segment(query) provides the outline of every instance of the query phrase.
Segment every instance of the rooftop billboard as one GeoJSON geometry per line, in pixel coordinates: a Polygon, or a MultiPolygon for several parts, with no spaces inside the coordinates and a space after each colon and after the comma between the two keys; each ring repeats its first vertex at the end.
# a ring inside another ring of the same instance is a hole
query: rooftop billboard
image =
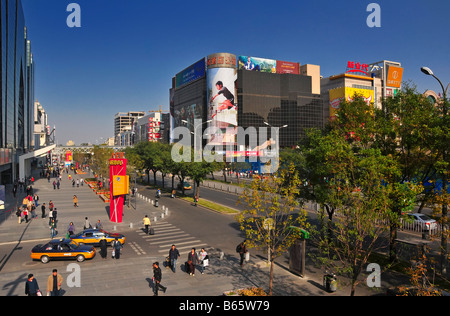
{"type": "Polygon", "coordinates": [[[238,69],[246,69],[244,70],[263,72],[269,73],[288,74],[300,74],[300,64],[298,63],[269,59],[247,56],[239,56],[238,61],[238,69]]]}
{"type": "Polygon", "coordinates": [[[202,58],[202,59],[185,69],[176,75],[176,88],[177,88],[191,82],[201,78],[205,76],[206,72],[205,58],[202,58]]]}

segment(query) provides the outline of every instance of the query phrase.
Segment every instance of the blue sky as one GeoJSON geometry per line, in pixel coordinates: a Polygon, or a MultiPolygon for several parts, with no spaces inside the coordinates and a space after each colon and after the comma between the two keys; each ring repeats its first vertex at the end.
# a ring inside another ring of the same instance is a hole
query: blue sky
{"type": "Polygon", "coordinates": [[[372,1],[356,0],[336,1],[326,0],[304,1],[227,1],[71,0],[22,0],[28,32],[36,65],[36,97],[48,113],[51,126],[55,125],[58,144],[73,140],[77,144],[84,142],[97,142],[100,138],[113,137],[113,117],[115,113],[138,110],[146,111],[159,109],[168,110],[170,81],[174,75],[201,58],[213,53],[222,52],[320,65],[323,77],[345,72],[348,60],[367,63],[385,60],[400,61],[405,69],[403,81],[411,80],[420,92],[430,89],[440,92],[441,88],[435,79],[420,73],[420,67],[426,65],[447,85],[450,81],[450,1],[436,0],[425,1],[419,0],[372,1]],[[369,28],[365,22],[369,14],[366,9],[370,2],[377,2],[381,8],[381,28],[369,28]],[[65,22],[70,12],[66,12],[67,5],[73,2],[81,6],[81,28],[69,28],[65,22]]]}

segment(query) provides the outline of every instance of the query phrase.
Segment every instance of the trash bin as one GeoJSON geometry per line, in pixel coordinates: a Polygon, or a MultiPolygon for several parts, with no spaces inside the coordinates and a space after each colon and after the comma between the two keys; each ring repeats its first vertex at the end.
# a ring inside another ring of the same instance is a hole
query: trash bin
{"type": "Polygon", "coordinates": [[[154,203],[155,207],[157,207],[159,206],[159,202],[158,199],[155,199],[155,205],[154,203]]]}
{"type": "Polygon", "coordinates": [[[337,280],[335,275],[330,273],[331,274],[328,274],[324,275],[323,281],[323,285],[326,291],[329,292],[335,292],[337,289],[337,280]]]}

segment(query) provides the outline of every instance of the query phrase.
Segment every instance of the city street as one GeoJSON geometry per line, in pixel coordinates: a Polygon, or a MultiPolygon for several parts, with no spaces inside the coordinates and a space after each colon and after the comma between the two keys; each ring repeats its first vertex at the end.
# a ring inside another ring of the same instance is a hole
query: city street
{"type": "MultiPolygon", "coordinates": [[[[91,260],[80,263],[73,261],[51,261],[47,264],[30,260],[31,247],[50,239],[48,219],[37,218],[27,223],[18,224],[17,218],[11,211],[8,218],[0,224],[0,285],[0,296],[24,296],[24,283],[28,274],[33,273],[40,284],[41,290],[45,290],[46,280],[54,267],[66,278],[63,287],[65,296],[130,295],[153,295],[150,281],[153,275],[151,263],[158,260],[162,266],[171,244],[175,244],[181,253],[176,273],[172,273],[169,269],[163,268],[163,285],[168,286],[168,291],[159,295],[172,296],[219,296],[225,291],[252,286],[268,287],[268,269],[262,257],[252,253],[250,262],[242,268],[239,267],[239,259],[234,248],[243,239],[232,216],[220,214],[201,207],[195,207],[188,202],[163,195],[157,208],[142,199],[137,199],[137,210],[125,207],[123,223],[117,224],[109,222],[106,205],[86,185],[76,188],[68,184],[67,174],[63,174],[61,190],[53,190],[53,186],[44,179],[38,179],[33,187],[40,198],[40,204],[52,200],[58,210],[58,238],[65,237],[67,224],[73,220],[77,232],[81,229],[84,218],[88,217],[93,224],[99,218],[105,230],[123,233],[127,239],[123,249],[123,256],[118,260],[113,260],[109,254],[107,259],[102,259],[98,254],[91,260]],[[194,277],[183,272],[188,251],[193,247],[197,250],[204,246],[211,258],[210,265],[204,274],[196,273],[194,277]],[[80,268],[81,287],[69,287],[66,282],[71,275],[74,262],[80,268]],[[143,232],[142,218],[147,214],[151,218],[155,233],[152,237],[143,232]],[[79,208],[74,208],[72,202],[73,193],[79,196],[79,208]],[[163,205],[168,211],[168,215],[161,219],[163,205]]],[[[278,264],[275,272],[274,295],[284,296],[313,295],[349,295],[345,288],[335,293],[326,293],[320,284],[322,275],[313,269],[308,269],[308,277],[302,278],[294,275],[278,264]]],[[[142,189],[138,192],[154,198],[154,190],[142,189]]]]}

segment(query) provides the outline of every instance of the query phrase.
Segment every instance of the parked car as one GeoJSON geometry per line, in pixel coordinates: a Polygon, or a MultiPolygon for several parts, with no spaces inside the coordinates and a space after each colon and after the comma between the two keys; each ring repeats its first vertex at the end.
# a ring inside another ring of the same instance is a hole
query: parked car
{"type": "Polygon", "coordinates": [[[407,214],[410,219],[414,221],[415,224],[419,225],[422,229],[422,230],[427,231],[432,230],[437,228],[437,224],[435,220],[424,214],[418,213],[409,213],[411,214],[407,214]]]}
{"type": "Polygon", "coordinates": [[[106,238],[107,243],[111,245],[115,238],[118,238],[118,241],[123,245],[125,242],[125,237],[123,234],[113,233],[108,232],[101,229],[87,229],[81,232],[70,236],[70,239],[80,244],[86,244],[95,246],[99,246],[101,238],[106,238]]]}
{"type": "Polygon", "coordinates": [[[81,245],[71,239],[54,239],[44,244],[39,244],[33,247],[31,251],[31,259],[35,260],[39,260],[43,263],[48,263],[52,259],[75,259],[79,262],[82,262],[86,259],[91,259],[95,256],[96,252],[94,246],[87,246],[81,245]]]}

